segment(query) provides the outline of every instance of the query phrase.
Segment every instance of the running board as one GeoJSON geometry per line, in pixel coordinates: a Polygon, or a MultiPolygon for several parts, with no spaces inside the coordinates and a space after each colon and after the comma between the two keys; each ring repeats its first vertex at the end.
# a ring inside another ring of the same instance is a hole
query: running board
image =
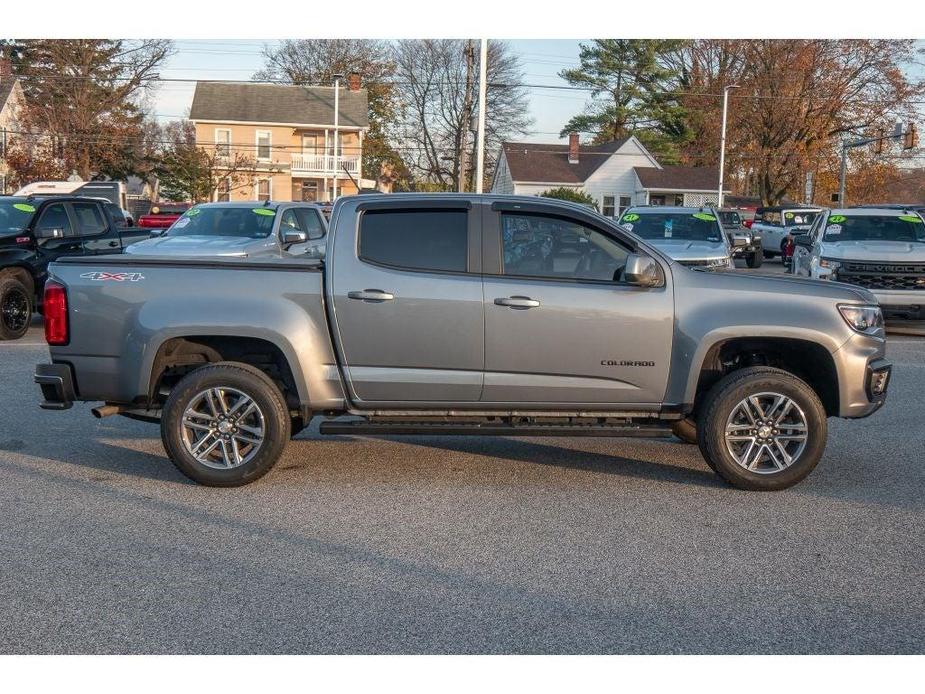
{"type": "Polygon", "coordinates": [[[555,425],[508,425],[486,424],[430,423],[386,423],[376,424],[363,421],[342,422],[334,421],[325,421],[320,424],[319,432],[323,435],[383,435],[394,436],[398,435],[471,436],[522,436],[526,437],[555,436],[627,437],[636,438],[668,437],[672,435],[671,428],[661,425],[615,426],[578,425],[571,426],[555,425]]]}

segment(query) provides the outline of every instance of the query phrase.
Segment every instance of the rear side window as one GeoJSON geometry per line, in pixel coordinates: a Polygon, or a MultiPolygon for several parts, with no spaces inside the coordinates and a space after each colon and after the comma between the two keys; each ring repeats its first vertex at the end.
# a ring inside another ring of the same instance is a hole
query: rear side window
{"type": "Polygon", "coordinates": [[[105,206],[110,215],[111,218],[116,227],[121,229],[129,226],[128,221],[120,207],[112,203],[106,203],[105,206]]]}
{"type": "Polygon", "coordinates": [[[94,203],[80,203],[76,202],[71,205],[78,221],[79,229],[78,234],[81,236],[88,236],[100,234],[105,230],[106,225],[103,219],[100,207],[94,203]]]}
{"type": "Polygon", "coordinates": [[[361,259],[375,263],[410,269],[452,272],[463,272],[467,271],[468,239],[467,210],[373,210],[365,212],[361,219],[359,239],[359,254],[361,259]]]}

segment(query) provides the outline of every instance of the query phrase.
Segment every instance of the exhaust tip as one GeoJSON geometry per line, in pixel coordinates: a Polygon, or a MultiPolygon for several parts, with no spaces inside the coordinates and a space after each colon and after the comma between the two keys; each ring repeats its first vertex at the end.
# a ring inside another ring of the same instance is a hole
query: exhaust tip
{"type": "Polygon", "coordinates": [[[119,406],[115,405],[105,405],[97,407],[91,409],[91,413],[98,419],[100,419],[118,414],[123,409],[119,406]]]}

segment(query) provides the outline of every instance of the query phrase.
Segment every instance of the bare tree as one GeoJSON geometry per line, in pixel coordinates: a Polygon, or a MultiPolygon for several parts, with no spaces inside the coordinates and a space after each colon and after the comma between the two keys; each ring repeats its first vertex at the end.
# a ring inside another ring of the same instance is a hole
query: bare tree
{"type": "Polygon", "coordinates": [[[384,164],[391,171],[401,167],[401,160],[390,144],[398,111],[393,77],[395,68],[391,44],[385,41],[361,39],[300,39],[283,41],[278,47],[263,47],[265,67],[254,75],[254,79],[283,83],[306,85],[331,85],[335,74],[359,73],[368,97],[368,112],[370,128],[364,141],[363,164],[365,177],[376,179],[382,174],[384,164]]]}
{"type": "MultiPolygon", "coordinates": [[[[473,115],[478,105],[473,83],[479,69],[477,54],[467,40],[402,40],[395,49],[396,84],[402,109],[398,147],[409,170],[420,179],[417,187],[432,187],[444,190],[465,190],[470,188],[473,171],[468,163],[477,159],[473,115]]],[[[522,85],[522,72],[519,60],[504,42],[491,41],[489,45],[487,70],[486,153],[489,157],[498,149],[502,140],[525,133],[532,122],[527,113],[527,95],[522,85]]],[[[486,176],[490,177],[493,161],[486,159],[486,176]]]]}

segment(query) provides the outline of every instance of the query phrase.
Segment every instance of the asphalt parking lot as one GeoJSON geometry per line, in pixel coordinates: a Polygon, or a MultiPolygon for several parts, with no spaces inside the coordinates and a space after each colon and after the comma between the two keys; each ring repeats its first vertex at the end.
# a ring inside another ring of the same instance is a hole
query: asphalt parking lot
{"type": "Polygon", "coordinates": [[[887,406],[869,420],[830,420],[830,443],[820,466],[805,482],[786,492],[763,494],[735,491],[712,474],[694,448],[669,439],[320,438],[315,429],[301,434],[272,473],[250,487],[222,490],[196,486],[177,473],[164,455],[157,427],[116,417],[95,421],[84,404],[62,413],[42,412],[32,377],[34,363],[48,359],[38,324],[23,341],[0,345],[0,653],[921,653],[925,647],[925,453],[922,394],[925,390],[925,339],[891,337],[888,352],[896,367],[887,406]]]}

